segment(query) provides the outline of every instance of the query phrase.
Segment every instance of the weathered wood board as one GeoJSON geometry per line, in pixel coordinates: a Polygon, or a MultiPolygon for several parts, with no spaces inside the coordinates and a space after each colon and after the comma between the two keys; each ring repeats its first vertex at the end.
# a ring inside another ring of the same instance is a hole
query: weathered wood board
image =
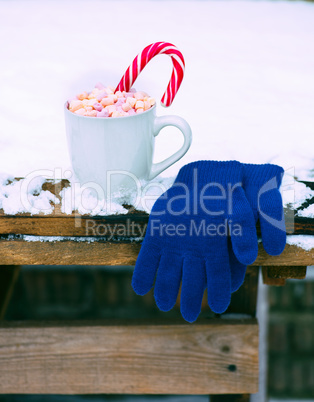
{"type": "MultiPolygon", "coordinates": [[[[70,240],[51,242],[16,240],[0,240],[0,253],[1,265],[135,265],[136,260],[140,249],[140,244],[135,242],[98,242],[76,241],[70,240]]],[[[274,257],[268,255],[260,244],[258,257],[253,266],[305,266],[314,265],[314,254],[313,250],[307,251],[294,245],[287,245],[284,251],[280,256],[274,257]]]]}
{"type": "Polygon", "coordinates": [[[42,326],[8,323],[0,326],[0,393],[57,394],[115,393],[142,394],[204,394],[255,393],[258,389],[258,326],[256,320],[231,321],[213,319],[192,324],[165,325],[135,324],[125,325],[103,325],[87,323],[81,324],[47,324],[42,326]]]}

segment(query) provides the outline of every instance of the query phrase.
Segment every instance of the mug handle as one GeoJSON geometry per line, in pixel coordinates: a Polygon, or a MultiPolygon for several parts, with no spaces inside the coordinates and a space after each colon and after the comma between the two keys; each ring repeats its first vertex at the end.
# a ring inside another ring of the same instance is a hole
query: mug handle
{"type": "Polygon", "coordinates": [[[190,127],[188,123],[182,118],[178,116],[172,115],[166,115],[164,116],[156,117],[154,123],[153,134],[155,138],[163,128],[167,126],[174,126],[178,128],[182,133],[184,137],[184,142],[182,146],[179,150],[169,157],[162,161],[158,163],[153,164],[148,178],[150,181],[163,171],[183,157],[186,153],[190,147],[192,139],[192,132],[190,127]]]}

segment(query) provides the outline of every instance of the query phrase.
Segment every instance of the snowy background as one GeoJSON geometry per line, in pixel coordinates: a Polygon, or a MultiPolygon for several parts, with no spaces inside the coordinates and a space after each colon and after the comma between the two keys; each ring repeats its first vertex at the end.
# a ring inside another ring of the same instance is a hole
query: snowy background
{"type": "MultiPolygon", "coordinates": [[[[139,90],[145,90],[158,101],[157,114],[176,114],[185,118],[191,126],[193,133],[193,143],[190,150],[182,160],[164,172],[163,176],[175,176],[180,167],[190,161],[201,159],[227,160],[236,159],[245,162],[272,162],[280,164],[286,169],[295,167],[298,178],[313,180],[314,154],[314,4],[299,2],[237,1],[44,1],[0,1],[0,170],[16,176],[24,176],[35,170],[60,168],[64,170],[70,166],[65,135],[63,106],[66,99],[83,90],[91,90],[97,81],[115,86],[136,54],[151,42],[163,40],[176,44],[184,55],[186,62],[185,78],[172,106],[167,109],[161,108],[159,101],[169,80],[172,68],[170,59],[165,56],[155,57],[141,74],[135,86],[139,90]]],[[[165,129],[156,141],[155,161],[159,161],[176,150],[182,143],[181,134],[174,129],[165,129]]]]}
{"type": "MultiPolygon", "coordinates": [[[[58,169],[62,173],[70,167],[64,126],[63,105],[68,98],[84,90],[91,90],[98,81],[115,86],[136,54],[148,44],[157,41],[168,41],[177,45],[184,55],[186,63],[185,77],[173,105],[168,109],[161,108],[159,102],[170,77],[172,66],[169,58],[165,56],[155,57],[141,74],[135,85],[138,90],[144,90],[158,100],[157,114],[178,114],[188,120],[193,132],[193,144],[184,158],[163,173],[164,177],[175,176],[181,166],[194,160],[205,159],[223,160],[234,159],[244,162],[278,163],[304,181],[314,179],[314,3],[275,1],[88,1],[72,0],[54,1],[0,0],[0,172],[7,172],[14,176],[25,176],[37,170],[58,169]]],[[[175,129],[165,129],[156,141],[155,162],[160,161],[178,149],[182,143],[181,135],[175,129]]],[[[260,393],[254,401],[264,401],[262,385],[260,393]]],[[[297,189],[299,193],[307,191],[304,186],[297,189]]],[[[40,200],[49,206],[49,198],[40,200]]]]}

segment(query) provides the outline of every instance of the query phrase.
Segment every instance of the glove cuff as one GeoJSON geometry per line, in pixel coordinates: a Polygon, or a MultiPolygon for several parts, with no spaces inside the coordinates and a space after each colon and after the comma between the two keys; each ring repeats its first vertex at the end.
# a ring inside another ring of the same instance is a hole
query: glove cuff
{"type": "Polygon", "coordinates": [[[236,161],[209,161],[203,160],[201,161],[193,162],[186,165],[181,168],[175,181],[175,184],[182,183],[188,186],[196,182],[200,185],[207,184],[211,182],[226,183],[241,183],[243,179],[243,168],[241,163],[236,161]]]}
{"type": "Polygon", "coordinates": [[[243,164],[244,184],[244,188],[247,188],[249,186],[254,186],[260,187],[266,183],[273,178],[276,177],[277,181],[278,190],[281,184],[284,171],[282,167],[272,164],[259,164],[261,165],[253,164],[243,164]]]}

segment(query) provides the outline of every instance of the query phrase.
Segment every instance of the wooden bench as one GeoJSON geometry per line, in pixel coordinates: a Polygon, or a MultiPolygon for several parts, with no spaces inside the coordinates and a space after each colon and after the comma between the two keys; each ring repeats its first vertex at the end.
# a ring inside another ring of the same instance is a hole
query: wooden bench
{"type": "MultiPolygon", "coordinates": [[[[136,394],[211,394],[213,401],[223,401],[227,393],[229,401],[249,401],[249,394],[258,392],[258,324],[255,316],[259,267],[263,266],[263,275],[266,283],[283,284],[286,278],[304,278],[307,266],[314,265],[314,253],[288,244],[280,257],[272,257],[266,254],[261,244],[258,257],[254,265],[248,268],[245,283],[238,292],[234,293],[228,313],[233,313],[232,319],[224,319],[220,316],[199,319],[195,324],[187,324],[183,319],[141,320],[110,320],[75,322],[22,322],[0,321],[0,393],[57,394],[95,394],[99,393],[136,394]]],[[[52,214],[31,216],[27,214],[10,216],[0,213],[0,318],[3,318],[21,265],[134,265],[140,248],[139,235],[147,223],[148,215],[129,208],[129,214],[114,216],[94,216],[64,215],[57,206],[52,214]],[[115,234],[111,240],[91,234],[90,228],[98,225],[109,225],[115,234]],[[133,228],[132,233],[119,234],[118,225],[133,228]]],[[[296,218],[294,234],[314,234],[314,219],[296,218]]],[[[43,187],[57,194],[67,184],[65,180],[55,186],[48,181],[43,187]]]]}

